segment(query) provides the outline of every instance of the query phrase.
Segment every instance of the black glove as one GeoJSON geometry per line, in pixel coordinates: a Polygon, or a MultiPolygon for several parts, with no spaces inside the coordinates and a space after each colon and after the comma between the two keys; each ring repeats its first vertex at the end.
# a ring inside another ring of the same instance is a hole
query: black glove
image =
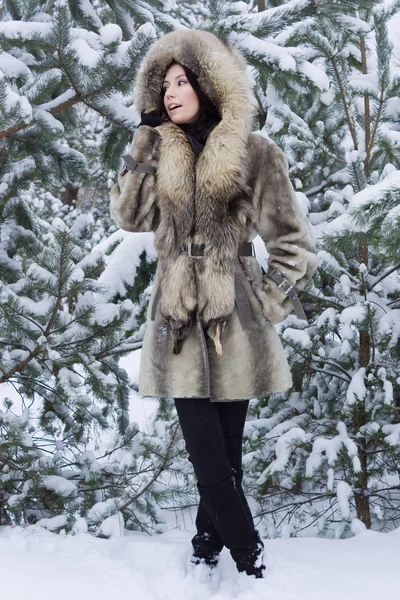
{"type": "Polygon", "coordinates": [[[141,113],[141,121],[138,126],[138,128],[142,125],[146,125],[151,127],[155,127],[160,125],[162,124],[162,120],[158,115],[156,110],[154,110],[148,113],[142,112],[141,113]]]}

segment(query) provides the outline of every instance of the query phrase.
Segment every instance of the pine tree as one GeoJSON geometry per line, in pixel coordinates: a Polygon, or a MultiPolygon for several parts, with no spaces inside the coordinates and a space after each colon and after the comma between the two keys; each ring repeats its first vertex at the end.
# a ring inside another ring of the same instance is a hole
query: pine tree
{"type": "Polygon", "coordinates": [[[311,53],[318,68],[323,67],[330,82],[330,90],[322,95],[269,92],[278,102],[269,106],[266,128],[283,146],[289,159],[294,184],[305,204],[311,202],[310,218],[314,225],[320,249],[320,265],[312,287],[302,296],[311,316],[309,327],[291,317],[280,328],[293,366],[294,386],[290,392],[254,404],[254,420],[249,423],[249,448],[252,452],[253,486],[257,484],[260,497],[260,515],[265,515],[268,533],[294,534],[310,526],[323,535],[334,530],[337,536],[366,527],[388,529],[398,524],[400,506],[398,502],[398,466],[400,457],[398,312],[399,292],[398,212],[400,183],[397,124],[398,116],[399,74],[391,68],[392,47],[387,34],[387,22],[400,8],[399,3],[367,2],[332,4],[317,2],[319,12],[311,21],[295,25],[279,37],[284,44],[311,53]]]}
{"type": "Polygon", "coordinates": [[[129,398],[133,388],[124,369],[119,366],[119,359],[141,345],[148,287],[155,268],[151,238],[136,240],[115,228],[108,215],[108,192],[121,166],[120,157],[128,147],[138,119],[130,105],[134,78],[141,58],[158,31],[169,30],[168,18],[161,14],[162,2],[154,3],[149,13],[147,3],[127,3],[122,10],[120,3],[12,2],[2,8],[0,68],[4,74],[0,82],[1,139],[0,234],[0,384],[4,402],[0,417],[0,517],[3,522],[49,519],[40,523],[54,530],[73,527],[75,520],[85,516],[90,528],[106,536],[102,521],[122,513],[129,528],[157,529],[163,518],[155,505],[163,496],[155,482],[173,461],[176,434],[166,429],[164,444],[165,454],[129,420],[129,398]],[[135,246],[137,260],[128,273],[115,274],[115,261],[135,246]]]}

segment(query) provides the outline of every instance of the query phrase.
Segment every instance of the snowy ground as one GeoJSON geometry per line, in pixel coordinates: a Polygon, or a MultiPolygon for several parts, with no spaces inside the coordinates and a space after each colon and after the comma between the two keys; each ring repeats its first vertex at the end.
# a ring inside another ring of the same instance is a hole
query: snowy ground
{"type": "Polygon", "coordinates": [[[127,532],[125,537],[107,540],[96,538],[84,533],[74,536],[57,535],[39,527],[31,526],[26,529],[4,528],[0,530],[1,597],[5,598],[39,600],[92,600],[197,600],[203,599],[224,600],[235,598],[242,600],[375,600],[379,597],[389,600],[399,599],[400,577],[400,529],[384,534],[368,531],[346,540],[329,540],[314,538],[301,538],[266,540],[267,574],[265,581],[238,574],[228,552],[223,550],[220,566],[221,579],[217,590],[214,594],[206,584],[198,582],[186,569],[191,532],[172,530],[157,536],[127,532]]]}
{"type": "MultiPolygon", "coordinates": [[[[220,566],[220,584],[215,592],[186,572],[186,564],[193,532],[193,515],[181,513],[175,521],[171,513],[168,520],[169,532],[150,537],[146,534],[126,532],[125,537],[106,540],[83,534],[72,536],[57,535],[37,526],[25,528],[0,528],[0,597],[15,600],[211,600],[227,600],[233,598],[241,600],[375,600],[380,596],[384,600],[397,600],[400,596],[400,528],[388,534],[365,531],[348,540],[336,540],[307,537],[287,539],[265,540],[267,573],[264,581],[238,575],[228,551],[223,551],[220,566]]],[[[157,403],[133,393],[130,418],[138,423],[141,430],[147,431],[157,403]]],[[[124,359],[131,379],[136,381],[139,365],[140,351],[124,359]]]]}

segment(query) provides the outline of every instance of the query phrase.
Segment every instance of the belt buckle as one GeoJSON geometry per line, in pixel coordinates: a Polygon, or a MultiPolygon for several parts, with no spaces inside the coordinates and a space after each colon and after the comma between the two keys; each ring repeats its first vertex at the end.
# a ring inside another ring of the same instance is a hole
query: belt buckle
{"type": "Polygon", "coordinates": [[[288,294],[293,290],[294,286],[290,284],[290,283],[288,280],[284,279],[278,286],[286,295],[288,294]]]}
{"type": "Polygon", "coordinates": [[[187,245],[187,255],[192,258],[198,259],[202,259],[204,257],[204,253],[203,255],[198,255],[192,254],[192,245],[195,245],[191,242],[188,242],[187,245]]]}
{"type": "Polygon", "coordinates": [[[132,155],[128,154],[123,156],[122,157],[125,163],[125,167],[132,172],[136,170],[138,163],[139,165],[138,161],[135,160],[132,155]]]}

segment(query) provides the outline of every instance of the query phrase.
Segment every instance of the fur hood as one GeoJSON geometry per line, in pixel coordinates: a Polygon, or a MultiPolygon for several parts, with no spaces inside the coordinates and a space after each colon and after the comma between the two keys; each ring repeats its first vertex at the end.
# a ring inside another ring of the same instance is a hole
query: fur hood
{"type": "Polygon", "coordinates": [[[163,80],[168,66],[173,59],[191,69],[198,77],[198,82],[202,90],[218,108],[222,117],[224,133],[228,126],[237,135],[246,136],[251,130],[251,120],[254,107],[251,92],[251,85],[246,73],[246,62],[240,53],[235,49],[227,45],[213,34],[208,32],[197,30],[177,30],[165,35],[157,41],[147,54],[143,61],[139,71],[135,86],[134,103],[136,109],[139,113],[143,111],[148,112],[156,108],[161,93],[163,80]]]}

